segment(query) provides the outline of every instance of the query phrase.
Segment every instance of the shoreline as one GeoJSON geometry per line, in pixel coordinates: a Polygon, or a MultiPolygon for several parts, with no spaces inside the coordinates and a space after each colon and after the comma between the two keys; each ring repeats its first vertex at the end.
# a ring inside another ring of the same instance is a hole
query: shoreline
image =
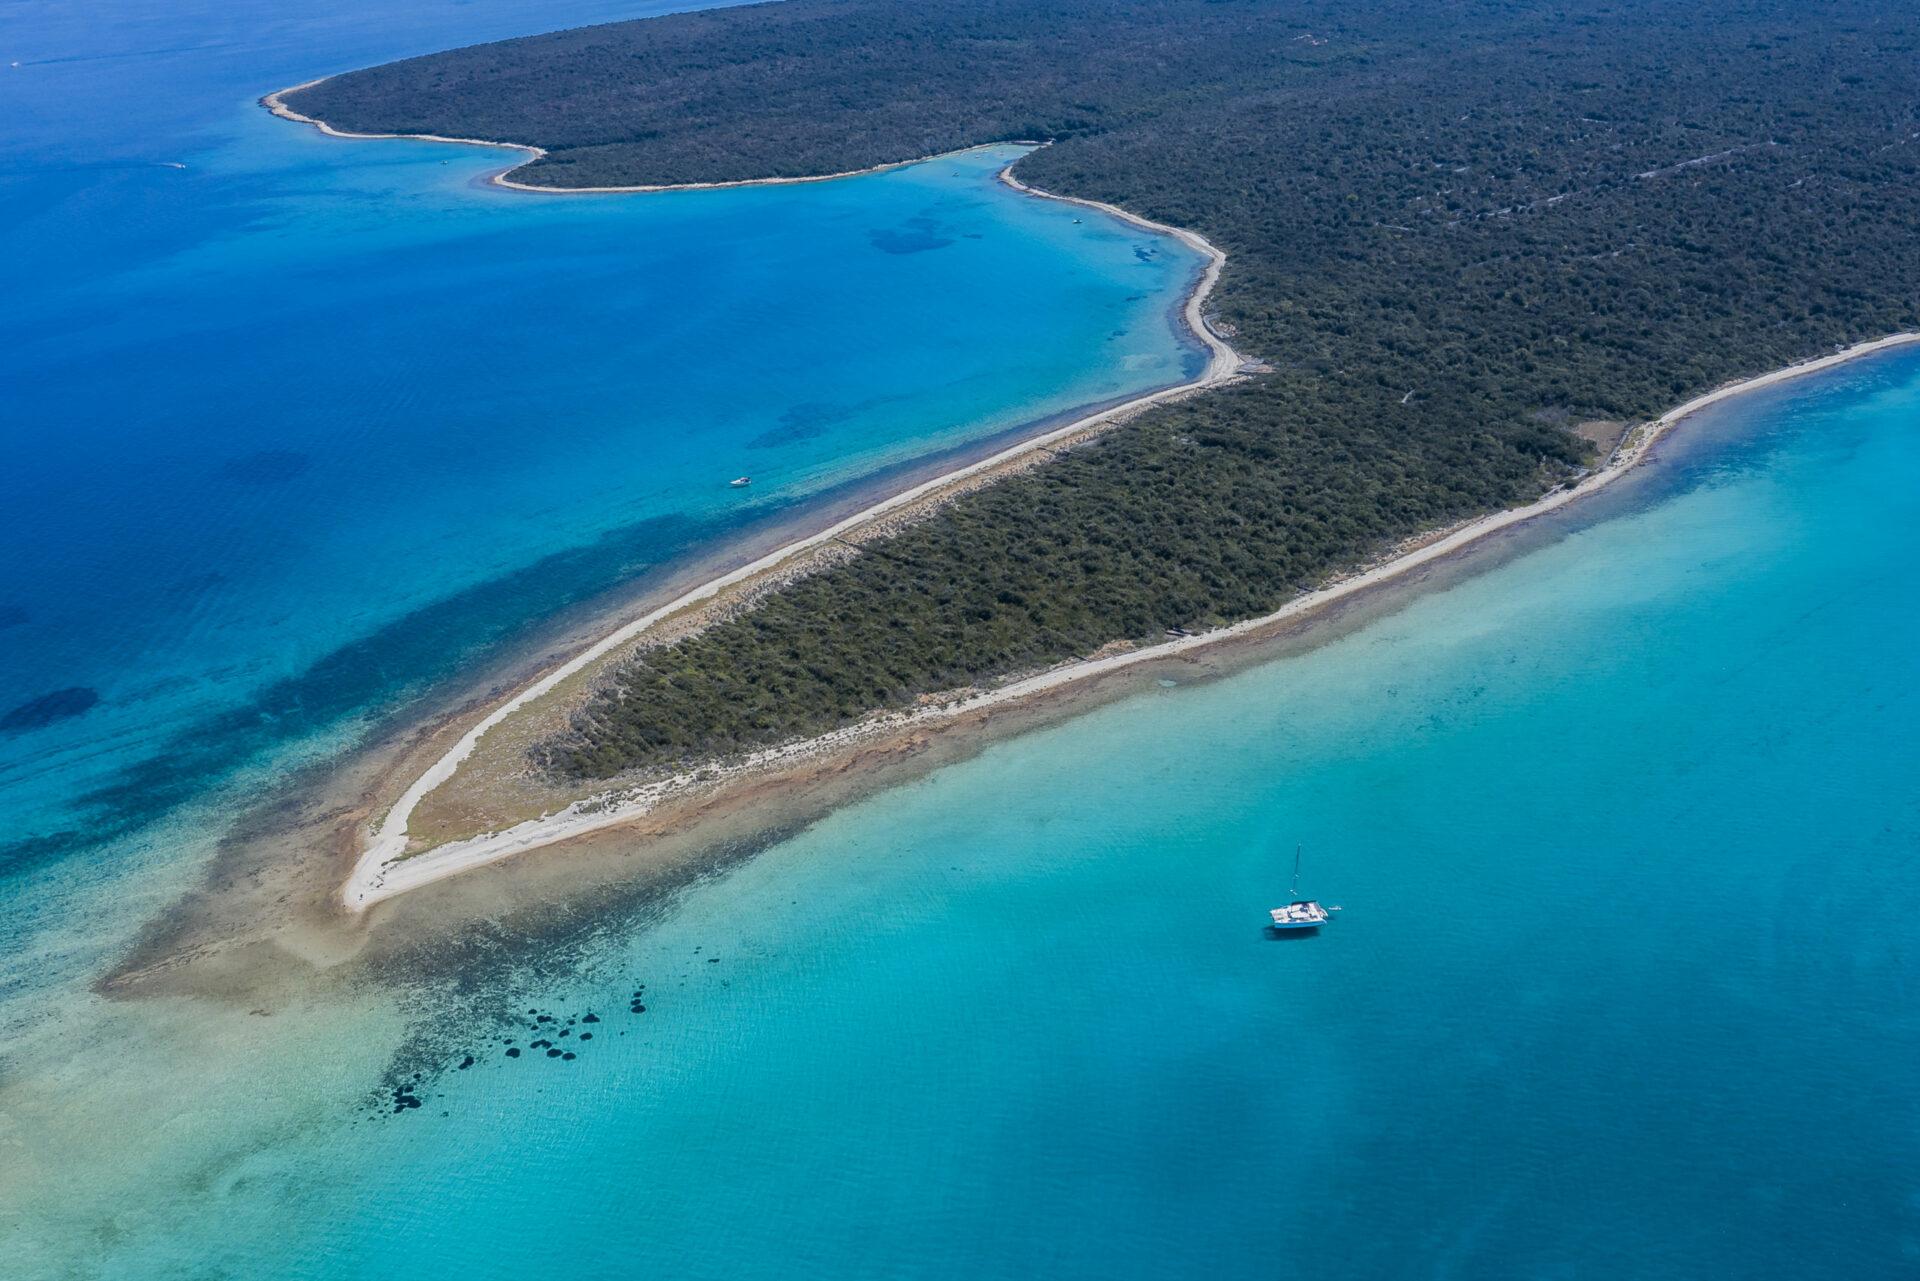
{"type": "MultiPolygon", "coordinates": [[[[876,713],[828,734],[752,753],[743,760],[633,786],[609,788],[546,815],[407,855],[407,820],[424,797],[454,775],[490,728],[664,620],[709,602],[727,588],[758,578],[840,536],[955,484],[1136,409],[1230,380],[1245,363],[1206,324],[1200,312],[1226,256],[1197,233],[1158,223],[1108,203],[1044,192],[1013,177],[1011,162],[997,177],[1021,194],[1082,205],[1155,233],[1172,235],[1208,258],[1208,266],[1180,311],[1189,330],[1209,351],[1209,364],[1198,379],[1128,401],[924,482],[698,586],[608,634],[498,705],[411,784],[369,835],[363,827],[358,856],[335,901],[353,917],[382,901],[531,850],[642,823],[674,802],[694,803],[701,812],[726,807],[717,794],[742,790],[792,767],[853,769],[861,756],[884,754],[887,744],[1026,700],[1147,663],[1177,658],[1286,627],[1339,602],[1459,553],[1483,540],[1598,492],[1639,465],[1655,444],[1686,418],[1731,398],[1919,340],[1920,333],[1893,334],[1717,387],[1627,431],[1604,462],[1572,484],[1555,489],[1533,502],[1416,536],[1265,615],[1198,635],[1061,664],[988,691],[954,691],[912,711],[876,713]]],[[[509,176],[529,160],[492,174],[491,185],[555,195],[714,189],[836,180],[925,162],[930,156],[835,174],[704,183],[560,188],[514,182],[509,176]]],[[[548,153],[533,145],[420,134],[362,134],[343,131],[287,107],[281,96],[320,82],[326,76],[261,98],[272,113],[340,138],[432,141],[520,150],[534,160],[548,153]]],[[[1040,143],[984,143],[944,155],[1001,145],[1048,146],[1040,143]]]]}
{"type": "Polygon", "coordinates": [[[936,159],[1003,146],[1043,147],[1051,144],[1040,140],[1010,140],[977,144],[906,160],[885,162],[863,168],[827,174],[790,177],[771,177],[695,183],[560,187],[531,184],[513,180],[511,174],[549,154],[546,149],[535,145],[442,135],[409,133],[365,133],[339,129],[323,120],[303,114],[285,103],[284,96],[321,84],[333,76],[324,76],[268,93],[257,101],[272,114],[282,119],[311,126],[328,136],[348,140],[409,140],[516,150],[526,153],[528,158],[486,177],[489,184],[511,190],[563,196],[576,195],[650,193],[790,185],[831,181],[874,174],[925,163],[936,159]]]}
{"type": "MultiPolygon", "coordinates": [[[[506,643],[439,677],[410,705],[378,711],[366,738],[341,756],[303,767],[294,781],[246,808],[239,826],[221,841],[201,885],[147,923],[95,990],[115,1000],[153,992],[190,990],[208,974],[222,975],[228,954],[275,955],[326,968],[358,956],[382,936],[362,914],[345,912],[337,892],[360,854],[366,833],[389,809],[402,788],[501,701],[637,616],[708,582],[825,530],[889,497],[1005,456],[1024,444],[1060,446],[1060,432],[1091,419],[1124,419],[1124,406],[1144,393],[1179,393],[1193,381],[1181,374],[1182,381],[1008,419],[967,440],[888,463],[869,473],[832,480],[824,489],[778,505],[704,541],[672,549],[637,575],[610,583],[552,613],[527,618],[506,643]]],[[[674,851],[662,863],[706,865],[711,850],[670,836],[660,843],[674,851]]],[[[559,895],[598,881],[574,859],[565,877],[541,881],[559,895]]],[[[1163,301],[1162,316],[1184,313],[1185,299],[1209,263],[1192,263],[1185,287],[1163,301]]],[[[1184,347],[1215,355],[1211,342],[1170,319],[1184,347]]],[[[710,820],[696,824],[701,841],[730,824],[710,820]]],[[[427,917],[442,903],[436,895],[421,906],[427,917]]],[[[1023,466],[1048,456],[1037,447],[1023,466]]]]}
{"type": "MultiPolygon", "coordinates": [[[[643,822],[671,803],[698,803],[706,809],[717,792],[801,766],[818,772],[859,755],[884,753],[889,742],[972,718],[1144,664],[1179,658],[1283,628],[1368,590],[1454,556],[1492,536],[1596,494],[1638,467],[1655,445],[1686,419],[1722,402],[1848,362],[1919,342],[1920,331],[1864,341],[1838,352],[1783,367],[1716,388],[1630,430],[1608,460],[1572,486],[1559,488],[1526,506],[1490,513],[1456,526],[1428,532],[1390,550],[1383,557],[1263,615],[1211,631],[1121,653],[1063,664],[988,691],[971,691],[912,711],[879,713],[825,735],[765,749],[731,765],[705,767],[625,789],[611,788],[546,816],[393,861],[373,859],[392,845],[368,845],[339,894],[343,905],[356,915],[377,903],[525,852],[643,822]]],[[[670,605],[620,630],[623,642],[677,609],[670,605]]],[[[483,723],[489,729],[531,699],[519,698],[483,723]]],[[[727,585],[717,580],[682,598],[689,603],[727,585]]],[[[435,765],[447,765],[433,787],[458,768],[450,753],[435,765]]],[[[785,558],[785,551],[768,558],[770,566],[785,558]]],[[[617,646],[603,642],[595,656],[617,646]]],[[[381,827],[389,842],[396,833],[381,827]]]]}
{"type": "MultiPolygon", "coordinates": [[[[1209,327],[1202,312],[1227,256],[1196,232],[1162,224],[1106,203],[1045,192],[1012,178],[1010,162],[996,178],[1021,195],[1087,207],[1149,232],[1172,237],[1202,256],[1206,263],[1178,310],[1189,337],[1206,353],[1206,363],[1198,377],[1104,406],[890,495],[842,519],[706,581],[618,627],[522,687],[471,727],[401,793],[367,837],[336,900],[353,915],[401,892],[566,837],[550,837],[496,851],[492,845],[458,859],[426,853],[405,859],[408,820],[422,799],[447,780],[473,752],[484,735],[514,713],[663,620],[709,601],[723,590],[761,576],[805,554],[980,475],[1036,455],[1047,447],[1103,430],[1152,405],[1207,389],[1238,377],[1248,362],[1209,327]],[[410,875],[395,876],[396,869],[411,867],[410,875]]],[[[930,156],[840,174],[716,183],[587,188],[546,188],[510,181],[511,168],[490,176],[491,183],[508,189],[555,195],[663,192],[834,180],[909,166],[938,158],[930,156]]],[[[328,136],[354,140],[399,139],[494,147],[542,155],[544,150],[530,145],[422,134],[362,134],[342,130],[289,108],[281,96],[320,82],[324,77],[265,95],[259,102],[277,117],[315,127],[328,136]]],[[[1045,142],[983,144],[940,154],[953,155],[1007,145],[1046,146],[1045,142]]],[[[453,855],[468,842],[436,847],[453,855]]]]}
{"type": "MultiPolygon", "coordinates": [[[[892,494],[820,530],[787,543],[752,561],[712,578],[625,623],[514,693],[469,729],[406,788],[373,828],[338,894],[339,903],[353,915],[400,893],[512,855],[641,816],[623,808],[586,827],[545,828],[531,840],[522,839],[524,823],[501,833],[448,844],[410,857],[405,854],[412,814],[426,796],[453,776],[488,731],[592,664],[671,617],[712,600],[723,591],[774,571],[802,556],[984,474],[1031,459],[1048,447],[1104,430],[1153,405],[1199,392],[1238,377],[1245,360],[1208,327],[1201,312],[1225,262],[1225,254],[1194,232],[1165,227],[1127,213],[1128,223],[1175,238],[1204,255],[1207,264],[1189,291],[1180,313],[1189,331],[1208,353],[1207,364],[1195,379],[1150,391],[1085,415],[892,494]]],[[[1021,194],[1107,210],[1095,202],[1051,195],[1011,180],[1007,166],[998,177],[1021,194]]],[[[672,779],[660,786],[674,791],[672,779]]]]}

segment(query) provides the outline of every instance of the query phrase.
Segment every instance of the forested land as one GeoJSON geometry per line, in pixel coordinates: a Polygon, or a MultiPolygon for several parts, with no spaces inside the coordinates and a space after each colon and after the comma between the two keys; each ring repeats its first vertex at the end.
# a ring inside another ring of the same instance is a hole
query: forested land
{"type": "Polygon", "coordinates": [[[1050,139],[1016,168],[1034,186],[1110,202],[1204,234],[1230,256],[1213,304],[1236,346],[1274,371],[1156,411],[1054,462],[957,501],[930,519],[690,639],[640,655],[544,752],[553,767],[592,777],[719,756],[826,729],[930,691],[984,682],[1176,626],[1200,628],[1263,613],[1408,534],[1535,497],[1591,460],[1567,426],[1589,419],[1642,419],[1726,380],[1920,323],[1920,16],[1892,0],[1523,3],[1413,0],[792,0],[512,40],[340,76],[291,98],[295,108],[351,130],[445,134],[538,144],[550,152],[515,177],[556,186],[689,182],[839,172],[995,140],[1050,139]]]}

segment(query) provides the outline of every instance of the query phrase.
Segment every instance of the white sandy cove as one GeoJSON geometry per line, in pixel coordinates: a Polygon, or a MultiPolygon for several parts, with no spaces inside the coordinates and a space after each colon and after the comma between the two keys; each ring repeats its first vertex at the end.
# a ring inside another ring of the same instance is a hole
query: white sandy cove
{"type": "MultiPolygon", "coordinates": [[[[321,77],[265,95],[260,101],[271,113],[286,120],[311,125],[326,135],[342,139],[365,140],[390,139],[425,141],[487,147],[524,152],[529,158],[514,168],[490,175],[489,182],[505,188],[551,195],[577,195],[619,193],[640,193],[786,185],[822,182],[882,172],[935,160],[937,155],[873,165],[866,168],[821,175],[763,178],[679,184],[623,185],[583,187],[555,187],[516,182],[509,176],[517,169],[548,154],[547,150],[534,145],[430,134],[404,133],[363,133],[338,129],[322,120],[298,112],[286,104],[283,97],[317,85],[332,77],[321,77]]],[[[1000,146],[1045,146],[1045,142],[1028,140],[986,144],[941,154],[950,155],[1000,146]]]]}
{"type": "MultiPolygon", "coordinates": [[[[532,849],[554,844],[641,818],[668,799],[719,780],[798,762],[902,731],[983,710],[1145,662],[1159,660],[1260,631],[1453,554],[1473,542],[1592,494],[1630,470],[1662,435],[1685,418],[1723,400],[1897,346],[1920,341],[1920,333],[1905,333],[1863,343],[1823,358],[1783,368],[1697,397],[1637,430],[1608,464],[1570,489],[1559,490],[1530,505],[1478,518],[1414,549],[1300,597],[1272,613],[1231,626],[1108,657],[1068,664],[987,692],[971,694],[909,712],[882,713],[818,738],[762,751],[700,779],[690,773],[634,788],[604,793],[507,830],[449,844],[395,863],[406,843],[406,819],[421,797],[450,776],[487,730],[520,707],[662,617],[961,475],[989,466],[1098,420],[1099,415],[918,487],[706,585],[620,629],[494,711],[410,787],[358,861],[342,892],[343,902],[354,912],[417,887],[532,849]]],[[[1218,381],[1238,363],[1230,349],[1196,325],[1216,354],[1205,382],[1218,381]]],[[[1197,306],[1202,289],[1189,304],[1190,321],[1197,306]]]]}

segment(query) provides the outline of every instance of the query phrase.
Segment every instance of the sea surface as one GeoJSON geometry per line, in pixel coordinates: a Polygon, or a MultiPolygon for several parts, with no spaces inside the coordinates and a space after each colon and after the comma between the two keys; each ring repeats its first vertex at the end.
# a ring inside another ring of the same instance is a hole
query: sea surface
{"type": "Polygon", "coordinates": [[[859,180],[820,185],[654,195],[525,195],[484,185],[509,152],[406,141],[342,141],[270,116],[255,99],[283,85],[408,53],[669,7],[642,3],[247,3],[8,4],[0,69],[0,237],[8,267],[0,327],[0,547],[0,881],[17,901],[0,919],[0,946],[71,978],[122,936],[66,951],[53,927],[77,910],[75,870],[116,903],[170,892],[203,860],[166,823],[201,837],[299,761],[322,760],[481,661],[506,655],[561,610],[586,609],[647,570],[678,562],[931,456],[984,443],[1046,417],[1188,379],[1202,360],[1173,317],[1203,262],[1174,239],[1005,189],[994,175],[1021,151],[996,147],[859,180]]]}
{"type": "MultiPolygon", "coordinates": [[[[1633,478],[1340,619],[1317,646],[1232,671],[1212,659],[1142,674],[1134,695],[868,798],[661,904],[609,911],[544,941],[483,939],[408,980],[280,991],[258,1003],[189,997],[104,1002],[73,977],[100,932],[186,876],[218,804],[184,801],[103,852],[43,858],[0,905],[33,952],[9,951],[10,1005],[35,1009],[0,1049],[0,1241],[10,1277],[765,1277],[1910,1277],[1920,1270],[1920,786],[1920,352],[1906,349],[1724,403],[1691,421],[1633,478]],[[1305,890],[1344,909],[1317,937],[1269,938],[1263,910],[1284,897],[1296,843],[1305,847],[1305,890]]],[[[675,213],[526,212],[441,171],[435,151],[253,133],[238,88],[214,149],[232,164],[286,145],[300,180],[230,244],[351,205],[355,238],[416,235],[393,202],[476,222],[580,218],[688,234],[781,236],[718,199],[675,213]]],[[[1033,305],[1126,272],[1131,249],[994,198],[982,167],[806,189],[766,202],[817,242],[838,210],[856,243],[899,185],[958,201],[1050,246],[1033,305]]],[[[321,488],[363,518],[408,527],[357,452],[433,448],[413,419],[518,383],[421,354],[378,430],[308,426],[295,448],[372,485],[380,503],[321,488]]],[[[420,493],[490,494],[472,528],[438,545],[516,538],[513,501],[448,463],[420,493]]],[[[356,601],[324,557],[285,598],[291,649],[319,619],[298,588],[356,601]]],[[[224,464],[239,428],[187,434],[170,477],[224,464]]],[[[606,343],[605,291],[575,290],[548,301],[558,318],[597,316],[569,341],[606,343]]],[[[193,366],[207,398],[239,397],[260,347],[236,363],[193,366]]],[[[71,480],[80,505],[90,482],[132,494],[162,451],[71,480]]],[[[726,432],[710,455],[662,465],[689,479],[748,469],[726,432]]],[[[259,497],[260,524],[294,520],[296,477],[259,497]]],[[[176,408],[191,400],[162,359],[145,376],[176,408]]],[[[210,332],[205,351],[258,338],[262,322],[210,332]]],[[[289,295],[270,325],[314,337],[289,295]]],[[[94,396],[100,373],[63,382],[68,400],[94,396]]],[[[891,366],[837,354],[848,380],[891,366]]],[[[806,464],[827,473],[903,445],[806,464]]],[[[430,292],[405,253],[382,266],[430,292]]],[[[569,358],[563,341],[517,371],[569,358]]],[[[1101,363],[1096,341],[1060,355],[1101,363]]],[[[90,417],[76,440],[112,436],[90,417]]]]}

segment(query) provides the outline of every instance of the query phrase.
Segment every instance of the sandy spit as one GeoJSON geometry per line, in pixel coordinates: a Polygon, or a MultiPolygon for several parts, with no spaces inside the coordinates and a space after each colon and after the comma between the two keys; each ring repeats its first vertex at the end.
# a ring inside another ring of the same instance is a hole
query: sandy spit
{"type": "MultiPolygon", "coordinates": [[[[890,496],[825,529],[785,545],[751,563],[714,578],[623,625],[515,693],[479,721],[407,787],[365,841],[338,899],[353,914],[398,894],[516,854],[630,820],[652,811],[659,802],[713,782],[712,772],[671,779],[619,799],[593,798],[552,816],[496,833],[446,844],[408,859],[409,821],[422,800],[454,774],[488,732],[589,665],[634,640],[661,621],[714,598],[725,589],[772,572],[791,559],[866,528],[974,476],[991,471],[1047,447],[1121,421],[1147,407],[1237,378],[1246,361],[1207,326],[1201,311],[1225,263],[1225,255],[1197,233],[1159,224],[1109,205],[1054,196],[1019,183],[1004,169],[999,177],[1023,194],[1085,205],[1147,230],[1175,237],[1204,256],[1208,264],[1187,297],[1182,314],[1188,329],[1209,351],[1208,363],[1196,379],[1139,396],[1030,438],[890,496]]],[[[719,777],[812,755],[840,741],[828,738],[757,756],[719,777]]],[[[277,114],[304,121],[271,97],[265,101],[277,114]]]]}
{"type": "MultiPolygon", "coordinates": [[[[1722,401],[1920,340],[1920,331],[1895,334],[1719,387],[1631,430],[1602,467],[1536,501],[1417,537],[1365,566],[1258,618],[1160,644],[1061,665],[990,690],[960,690],[909,711],[880,713],[824,736],[757,752],[740,761],[600,794],[502,831],[449,843],[406,859],[407,821],[423,797],[452,776],[487,732],[572,675],[666,619],[802,554],[934,495],[947,486],[1156,403],[1234,379],[1247,363],[1208,327],[1201,312],[1225,262],[1225,254],[1195,232],[1160,224],[1108,203],[1054,195],[1019,182],[1007,167],[999,179],[1024,194],[1082,205],[1153,232],[1174,236],[1206,257],[1209,265],[1185,302],[1184,321],[1211,354],[1200,378],[1104,410],[893,495],[823,530],[705,583],[615,630],[502,702],[414,780],[365,840],[338,900],[352,915],[406,892],[525,852],[641,821],[672,801],[688,801],[799,766],[827,767],[852,762],[906,735],[984,713],[1144,663],[1160,661],[1279,629],[1325,607],[1454,555],[1488,537],[1595,494],[1639,465],[1655,443],[1688,418],[1722,401]]],[[[704,189],[827,181],[922,163],[932,156],[838,174],[697,184],[555,189],[514,182],[509,168],[490,179],[502,187],[552,195],[704,189]]],[[[520,150],[537,159],[546,151],[530,145],[431,135],[360,134],[343,131],[286,107],[281,96],[321,82],[316,80],[265,96],[261,103],[276,115],[342,138],[403,138],[520,150]]]]}
{"type": "MultiPolygon", "coordinates": [[[[861,752],[916,730],[984,712],[1140,664],[1163,660],[1278,628],[1328,605],[1455,554],[1489,536],[1589,496],[1623,476],[1645,458],[1652,445],[1688,417],[1721,401],[1920,339],[1920,333],[1905,333],[1863,343],[1835,354],[1734,383],[1698,397],[1635,430],[1607,463],[1573,486],[1557,490],[1526,506],[1496,513],[1414,540],[1380,561],[1297,598],[1272,613],[1223,628],[1117,654],[1066,664],[988,691],[965,691],[910,711],[882,713],[823,736],[754,753],[740,761],[597,795],[554,814],[393,862],[405,845],[404,815],[398,807],[363,854],[342,890],[342,902],[355,911],[414,889],[511,856],[635,822],[670,802],[712,793],[729,784],[861,752]]],[[[570,672],[678,606],[671,606],[626,627],[566,668],[570,672]]],[[[408,793],[414,803],[458,765],[451,752],[408,793]]],[[[469,753],[478,736],[527,700],[517,699],[504,706],[463,743],[469,753]]]]}

